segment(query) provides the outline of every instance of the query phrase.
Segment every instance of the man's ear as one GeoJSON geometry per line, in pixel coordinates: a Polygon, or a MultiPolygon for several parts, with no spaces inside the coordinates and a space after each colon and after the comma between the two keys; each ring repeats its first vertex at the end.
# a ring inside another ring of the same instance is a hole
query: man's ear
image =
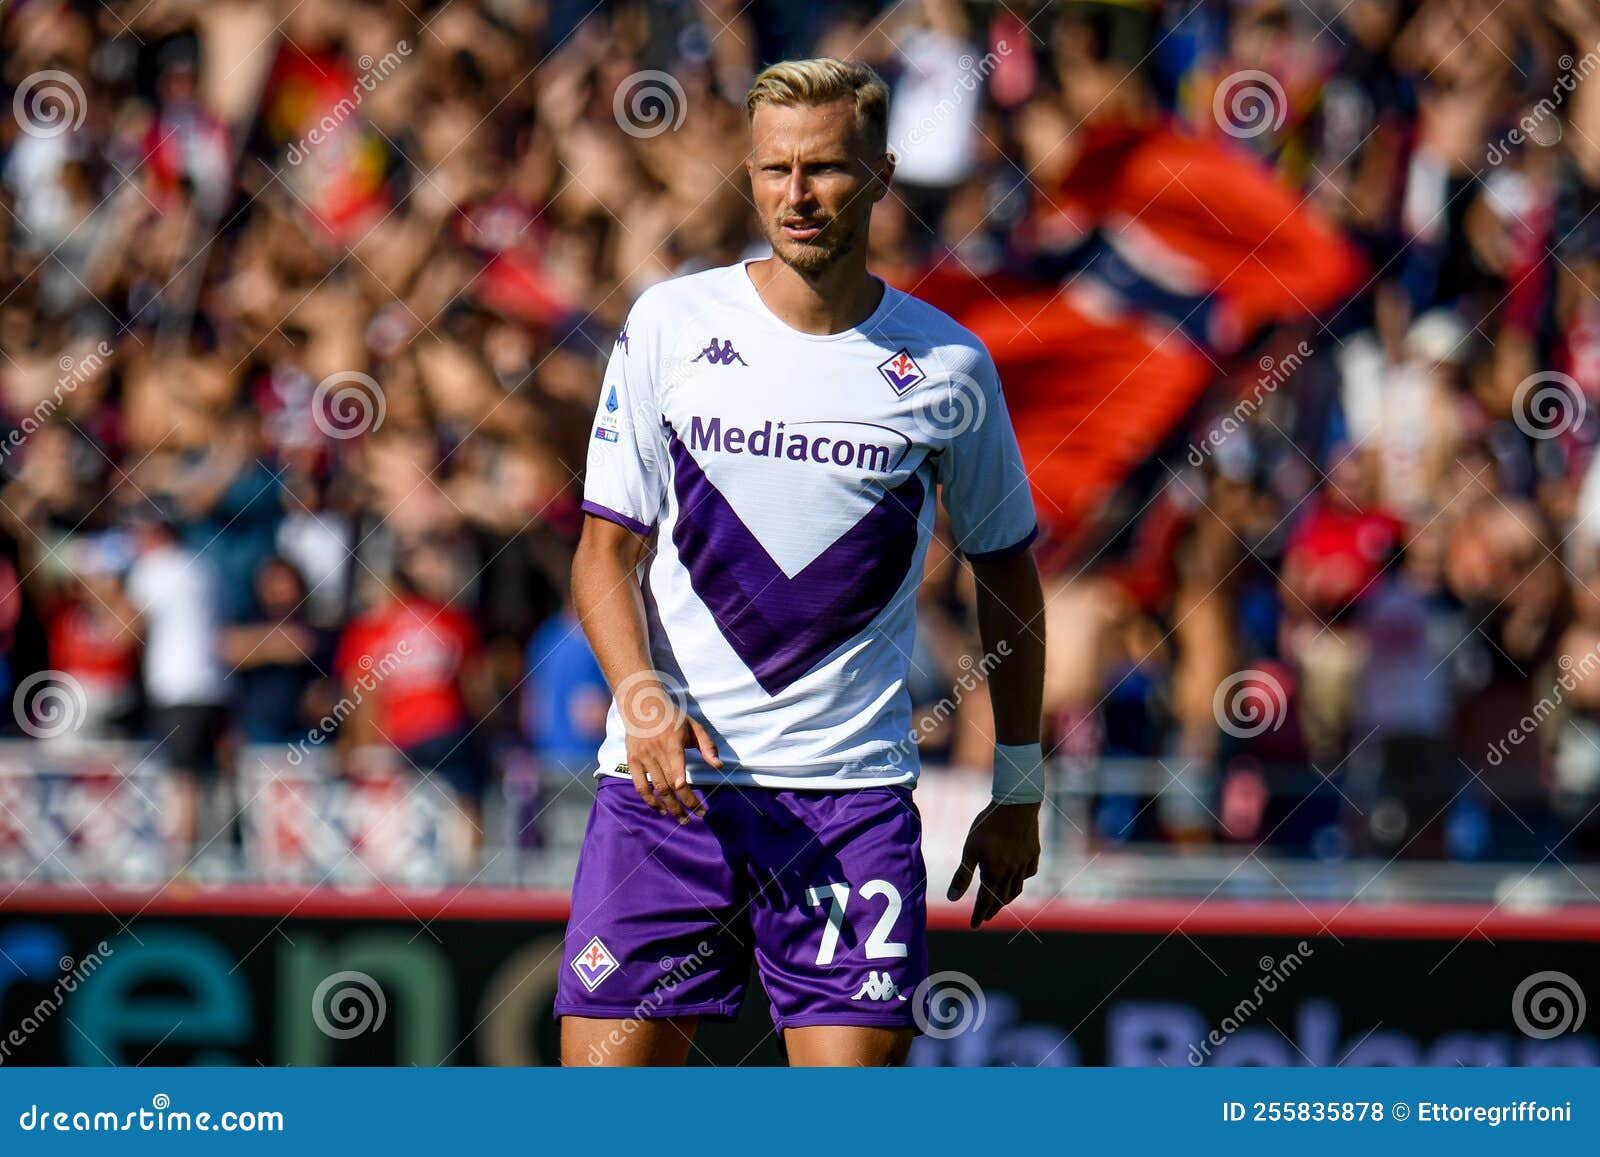
{"type": "Polygon", "coordinates": [[[896,165],[896,158],[892,152],[886,150],[876,170],[873,193],[873,200],[878,201],[888,194],[890,186],[896,165]]]}

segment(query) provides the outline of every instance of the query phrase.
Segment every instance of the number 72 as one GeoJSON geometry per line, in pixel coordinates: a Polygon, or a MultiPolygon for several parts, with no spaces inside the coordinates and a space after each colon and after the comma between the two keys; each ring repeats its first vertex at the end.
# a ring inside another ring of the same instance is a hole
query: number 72
{"type": "MultiPolygon", "coordinates": [[[[885,879],[873,879],[862,885],[856,892],[865,900],[883,896],[887,902],[863,946],[866,959],[903,958],[907,956],[907,944],[887,939],[902,911],[902,899],[895,886],[885,879]]],[[[848,883],[830,883],[807,888],[806,897],[809,907],[820,908],[826,903],[829,909],[816,961],[819,966],[833,963],[852,889],[848,883]]]]}

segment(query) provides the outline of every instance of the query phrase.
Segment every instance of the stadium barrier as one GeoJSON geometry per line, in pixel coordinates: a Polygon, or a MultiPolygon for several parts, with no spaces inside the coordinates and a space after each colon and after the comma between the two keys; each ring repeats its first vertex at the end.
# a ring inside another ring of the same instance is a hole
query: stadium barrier
{"type": "MultiPolygon", "coordinates": [[[[1585,992],[1600,974],[1600,907],[1525,914],[1481,905],[1353,905],[1213,900],[1024,905],[980,933],[965,930],[966,909],[937,903],[930,912],[933,982],[924,989],[928,1029],[913,1049],[912,1063],[928,1065],[1600,1065],[1600,1041],[1583,1017],[1585,992]]],[[[0,1033],[35,1022],[7,1060],[19,1064],[515,1065],[552,1063],[557,1035],[550,1006],[562,956],[565,894],[531,889],[311,889],[265,885],[218,888],[173,884],[159,890],[24,886],[0,906],[0,951],[19,966],[0,983],[0,1033]],[[51,1017],[49,995],[70,962],[95,958],[96,970],[51,1017]]],[[[760,987],[753,982],[740,1019],[703,1027],[694,1062],[723,1065],[779,1061],[760,987]]]]}
{"type": "MultiPolygon", "coordinates": [[[[543,1064],[553,1059],[556,1027],[550,1014],[571,874],[593,791],[588,777],[546,776],[525,759],[501,767],[502,792],[487,802],[475,851],[450,800],[379,753],[366,753],[340,775],[324,762],[247,749],[237,761],[238,843],[219,839],[197,860],[175,846],[165,816],[170,784],[156,754],[135,745],[0,745],[0,1064],[543,1064]]],[[[1045,865],[1020,902],[982,933],[965,929],[967,907],[934,902],[929,915],[934,980],[917,998],[930,1012],[912,1062],[937,1065],[1600,1064],[1600,1043],[1583,1017],[1600,961],[1600,880],[1591,869],[1560,864],[1427,864],[1273,856],[1250,845],[1156,849],[1099,840],[1092,829],[1094,801],[1109,794],[1158,801],[1175,777],[1146,764],[1110,763],[1057,776],[1045,865]]],[[[931,769],[918,790],[933,895],[941,894],[970,820],[986,797],[983,775],[931,769]]],[[[770,1063],[779,1059],[759,986],[753,982],[742,1017],[702,1031],[696,1063],[770,1063]]],[[[1198,779],[1182,789],[1208,799],[1198,779]]]]}

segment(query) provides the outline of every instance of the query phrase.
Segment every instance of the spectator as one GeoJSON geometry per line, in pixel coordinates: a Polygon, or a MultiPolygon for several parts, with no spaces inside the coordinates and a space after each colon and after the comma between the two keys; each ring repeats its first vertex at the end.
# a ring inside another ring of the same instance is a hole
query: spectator
{"type": "Polygon", "coordinates": [[[526,651],[522,706],[524,733],[543,768],[567,776],[594,771],[595,754],[605,733],[605,720],[612,696],[571,605],[547,620],[530,638],[526,651]]]}
{"type": "Polygon", "coordinates": [[[217,769],[216,749],[227,692],[227,678],[220,651],[220,611],[217,575],[209,563],[181,545],[176,527],[160,513],[145,513],[135,528],[136,557],[126,577],[126,620],[136,623],[142,642],[142,679],[148,715],[146,729],[174,771],[178,788],[177,828],[181,846],[192,845],[201,819],[199,785],[212,780],[217,769]]]}
{"type": "Polygon", "coordinates": [[[232,721],[241,741],[247,744],[286,744],[304,738],[312,723],[324,713],[313,709],[313,690],[331,663],[330,643],[306,622],[307,595],[305,581],[287,560],[273,555],[262,564],[255,575],[254,598],[259,617],[224,629],[223,654],[233,673],[232,721]]]}
{"type": "Polygon", "coordinates": [[[447,789],[474,827],[487,775],[468,697],[479,698],[482,675],[479,634],[469,615],[426,592],[417,575],[431,573],[421,560],[432,557],[425,547],[384,585],[380,605],[352,621],[339,641],[333,668],[344,694],[356,707],[341,735],[347,747],[372,742],[395,748],[408,766],[438,788],[447,789]]]}
{"type": "Polygon", "coordinates": [[[140,665],[139,636],[134,624],[119,615],[121,569],[114,544],[100,543],[85,551],[68,583],[67,595],[51,613],[47,624],[49,652],[52,664],[80,687],[84,694],[84,720],[76,733],[85,739],[125,738],[133,732],[140,700],[139,677],[140,665]]]}

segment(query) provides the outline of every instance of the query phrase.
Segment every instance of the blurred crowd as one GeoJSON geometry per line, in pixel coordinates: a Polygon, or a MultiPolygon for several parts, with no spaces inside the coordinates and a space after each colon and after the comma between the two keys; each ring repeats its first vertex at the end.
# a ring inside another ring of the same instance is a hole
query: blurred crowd
{"type": "MultiPolygon", "coordinates": [[[[1176,0],[1040,3],[518,0],[15,0],[0,6],[0,418],[0,663],[7,696],[47,669],[83,690],[76,737],[151,740],[191,782],[231,774],[245,747],[391,748],[473,806],[514,754],[575,775],[590,769],[609,696],[566,597],[587,439],[606,359],[632,299],[655,281],[762,253],[745,190],[743,93],[763,63],[830,54],[870,61],[890,82],[898,181],[874,220],[874,269],[905,289],[942,267],[982,279],[1018,264],[1089,128],[1160,120],[1273,173],[1358,249],[1366,273],[1338,309],[1215,365],[1215,382],[1089,546],[1048,559],[1048,746],[1079,766],[1130,756],[1164,769],[1165,792],[1102,792],[1092,809],[1097,843],[1268,844],[1294,854],[1488,858],[1595,852],[1600,787],[1600,468],[1600,217],[1600,7],[1591,0],[1176,0]]],[[[912,687],[927,762],[982,769],[990,744],[968,574],[946,544],[930,553],[912,687]]],[[[38,733],[22,704],[12,730],[38,733]]]]}

